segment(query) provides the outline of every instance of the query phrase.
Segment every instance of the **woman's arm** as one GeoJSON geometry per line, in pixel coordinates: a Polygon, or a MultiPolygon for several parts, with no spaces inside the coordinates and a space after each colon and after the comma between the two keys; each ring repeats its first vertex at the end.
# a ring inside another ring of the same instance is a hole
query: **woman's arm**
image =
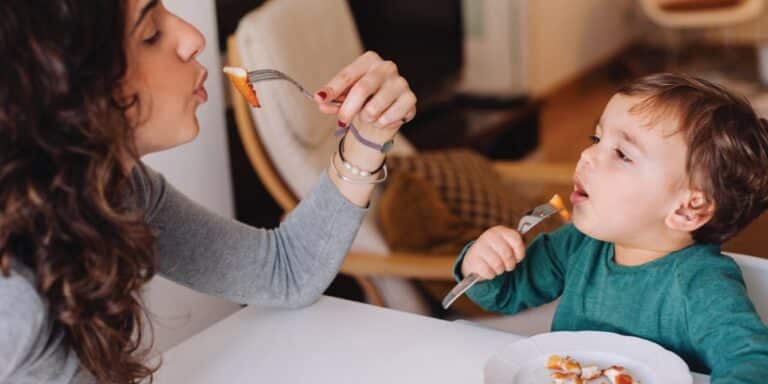
{"type": "Polygon", "coordinates": [[[176,190],[157,173],[146,167],[147,175],[143,177],[137,169],[134,175],[138,192],[146,210],[147,221],[156,233],[159,272],[173,280],[196,290],[241,303],[295,307],[311,304],[322,294],[337,273],[361,223],[366,210],[349,202],[332,183],[327,174],[323,173],[317,185],[286,218],[279,228],[272,230],[258,229],[217,215],[198,205],[176,190]]]}

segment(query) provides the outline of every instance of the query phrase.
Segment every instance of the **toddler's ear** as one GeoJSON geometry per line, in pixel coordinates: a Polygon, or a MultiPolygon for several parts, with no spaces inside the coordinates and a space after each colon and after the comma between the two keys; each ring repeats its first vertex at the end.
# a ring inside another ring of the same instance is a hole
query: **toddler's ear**
{"type": "Polygon", "coordinates": [[[715,210],[715,204],[713,200],[708,199],[704,193],[700,191],[693,190],[666,218],[666,225],[671,229],[688,232],[692,232],[704,225],[713,217],[715,210]]]}

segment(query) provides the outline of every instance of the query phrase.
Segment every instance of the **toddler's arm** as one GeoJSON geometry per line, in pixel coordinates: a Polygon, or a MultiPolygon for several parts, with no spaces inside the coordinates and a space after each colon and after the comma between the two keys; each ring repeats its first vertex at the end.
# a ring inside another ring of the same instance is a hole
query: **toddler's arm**
{"type": "Polygon", "coordinates": [[[742,277],[737,265],[730,258],[724,257],[714,265],[708,264],[699,268],[688,278],[683,277],[682,286],[688,299],[686,309],[690,339],[692,346],[702,360],[711,370],[711,384],[732,384],[763,383],[768,379],[768,327],[761,321],[748,297],[742,277]]]}
{"type": "Polygon", "coordinates": [[[554,300],[563,292],[567,260],[578,242],[585,237],[571,225],[567,225],[555,232],[538,236],[526,250],[522,239],[517,231],[502,227],[494,227],[485,232],[475,241],[467,245],[460,255],[454,269],[454,275],[458,281],[466,274],[473,272],[478,273],[484,280],[476,285],[467,292],[468,297],[486,310],[508,314],[516,313],[524,309],[541,305],[554,300]]]}

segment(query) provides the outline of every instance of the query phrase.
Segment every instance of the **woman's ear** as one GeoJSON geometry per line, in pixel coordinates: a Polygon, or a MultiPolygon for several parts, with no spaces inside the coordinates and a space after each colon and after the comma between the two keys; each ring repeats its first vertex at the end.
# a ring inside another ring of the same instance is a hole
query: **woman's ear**
{"type": "Polygon", "coordinates": [[[708,198],[702,191],[692,190],[688,194],[667,216],[665,222],[670,229],[687,232],[692,232],[704,225],[713,217],[715,210],[715,202],[708,198]]]}

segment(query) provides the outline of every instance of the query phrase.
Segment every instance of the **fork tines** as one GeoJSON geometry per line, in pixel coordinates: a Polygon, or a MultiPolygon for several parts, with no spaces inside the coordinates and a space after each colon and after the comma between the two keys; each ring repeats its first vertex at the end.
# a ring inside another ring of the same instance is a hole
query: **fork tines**
{"type": "Polygon", "coordinates": [[[538,206],[534,208],[532,214],[541,217],[546,217],[551,215],[560,211],[565,208],[561,208],[555,207],[548,203],[546,203],[538,206]]]}

